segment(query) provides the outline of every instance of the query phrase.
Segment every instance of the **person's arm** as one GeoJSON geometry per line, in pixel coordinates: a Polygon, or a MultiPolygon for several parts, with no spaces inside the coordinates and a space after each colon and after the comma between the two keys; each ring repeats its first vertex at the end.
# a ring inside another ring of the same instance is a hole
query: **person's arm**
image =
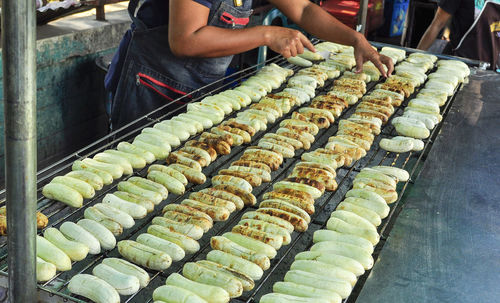
{"type": "Polygon", "coordinates": [[[314,50],[312,43],[301,33],[295,30],[274,26],[257,26],[245,29],[227,29],[207,25],[208,18],[210,10],[205,6],[191,0],[171,0],[169,6],[169,44],[172,51],[176,56],[185,57],[220,57],[244,52],[265,45],[286,57],[295,56],[297,52],[302,53],[304,46],[310,49],[314,50]]]}
{"type": "Polygon", "coordinates": [[[285,15],[308,32],[321,39],[355,47],[355,53],[357,72],[361,71],[363,63],[371,60],[384,76],[390,75],[393,70],[393,61],[388,57],[380,54],[374,50],[364,36],[345,25],[332,16],[327,12],[317,5],[308,0],[270,0],[270,2],[277,6],[285,15]],[[382,65],[385,64],[388,68],[387,75],[382,65]]]}
{"type": "Polygon", "coordinates": [[[439,33],[446,24],[452,15],[450,14],[440,7],[439,6],[432,22],[422,37],[416,49],[426,50],[430,47],[436,38],[439,33]]]}
{"type": "MultiPolygon", "coordinates": [[[[171,0],[169,7],[169,44],[172,51],[176,56],[185,57],[218,57],[236,54],[250,50],[257,47],[266,45],[276,52],[286,57],[294,56],[303,52],[304,47],[314,51],[314,47],[311,43],[300,31],[276,26],[256,26],[251,28],[235,30],[208,26],[207,21],[210,10],[206,7],[191,0],[171,0]]],[[[316,5],[306,0],[295,0],[292,6],[288,0],[272,0],[272,2],[285,12],[288,17],[313,34],[323,39],[349,45],[354,46],[358,71],[362,70],[362,63],[371,60],[386,77],[385,71],[382,67],[382,63],[386,64],[389,76],[393,69],[392,61],[387,57],[377,53],[362,35],[347,27],[316,5]]]]}

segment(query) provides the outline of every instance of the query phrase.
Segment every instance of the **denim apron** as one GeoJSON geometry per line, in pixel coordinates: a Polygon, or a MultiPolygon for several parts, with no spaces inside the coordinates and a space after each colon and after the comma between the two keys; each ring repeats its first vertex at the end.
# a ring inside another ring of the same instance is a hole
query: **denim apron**
{"type": "MultiPolygon", "coordinates": [[[[168,109],[172,110],[195,96],[189,92],[218,80],[224,76],[227,68],[232,60],[232,56],[213,58],[178,58],[171,52],[168,41],[168,25],[148,29],[143,22],[135,16],[135,13],[139,0],[130,0],[128,11],[135,26],[128,48],[115,95],[113,99],[111,118],[112,127],[115,129],[164,105],[169,104],[168,109]],[[175,99],[187,95],[181,102],[175,99]]],[[[211,6],[207,25],[231,29],[242,29],[248,24],[251,13],[251,0],[243,1],[241,6],[234,6],[235,0],[215,0],[211,6]]]]}

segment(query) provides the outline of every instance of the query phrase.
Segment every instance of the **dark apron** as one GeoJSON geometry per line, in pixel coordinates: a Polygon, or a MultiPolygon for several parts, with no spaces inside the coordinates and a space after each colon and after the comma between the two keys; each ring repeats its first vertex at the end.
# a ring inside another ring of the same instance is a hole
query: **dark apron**
{"type": "Polygon", "coordinates": [[[454,49],[454,54],[460,56],[491,63],[489,64],[493,70],[497,69],[500,64],[500,4],[491,2],[487,2],[483,8],[480,14],[469,30],[466,33],[460,42],[456,49],[454,49]]]}
{"type": "MultiPolygon", "coordinates": [[[[232,59],[232,56],[213,58],[180,58],[173,55],[170,49],[168,41],[168,25],[152,28],[147,28],[142,21],[136,17],[135,13],[139,0],[130,0],[128,11],[135,26],[127,52],[115,95],[113,101],[111,116],[112,128],[116,129],[164,105],[170,110],[174,109],[196,95],[189,92],[209,84],[223,77],[232,59]],[[182,100],[175,101],[179,98],[185,96],[182,100]]],[[[234,0],[215,0],[210,11],[207,25],[232,29],[244,28],[248,23],[251,12],[251,1],[243,1],[243,6],[234,7],[234,0]]]]}

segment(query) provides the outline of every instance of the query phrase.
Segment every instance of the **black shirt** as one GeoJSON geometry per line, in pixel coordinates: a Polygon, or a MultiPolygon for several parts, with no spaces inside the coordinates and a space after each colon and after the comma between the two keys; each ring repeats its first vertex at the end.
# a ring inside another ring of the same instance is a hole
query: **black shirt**
{"type": "Polygon", "coordinates": [[[475,5],[473,0],[440,0],[439,7],[448,13],[452,15],[450,38],[451,46],[455,49],[459,43],[461,39],[467,31],[472,25],[474,21],[475,5]]]}

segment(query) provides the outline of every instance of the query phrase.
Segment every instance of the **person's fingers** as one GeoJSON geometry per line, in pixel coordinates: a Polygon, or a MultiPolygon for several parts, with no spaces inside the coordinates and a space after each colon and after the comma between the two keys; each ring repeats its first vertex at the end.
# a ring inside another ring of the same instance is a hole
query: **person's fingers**
{"type": "Polygon", "coordinates": [[[291,56],[294,57],[297,55],[297,51],[296,44],[295,40],[291,40],[289,44],[289,48],[291,56]]]}
{"type": "Polygon", "coordinates": [[[304,51],[304,47],[301,41],[299,40],[301,39],[297,39],[296,42],[295,46],[296,48],[297,54],[302,54],[304,51]]]}
{"type": "Polygon", "coordinates": [[[391,76],[393,71],[394,71],[394,65],[392,59],[384,55],[381,55],[380,58],[382,62],[383,63],[387,66],[388,70],[387,71],[387,75],[390,76],[391,76]]]}
{"type": "Polygon", "coordinates": [[[382,75],[383,77],[387,77],[387,74],[382,63],[379,58],[376,57],[371,60],[374,65],[375,65],[382,75]]]}
{"type": "Polygon", "coordinates": [[[286,58],[290,58],[292,56],[290,51],[289,48],[284,48],[281,53],[282,56],[286,58]]]}
{"type": "Polygon", "coordinates": [[[364,59],[362,54],[358,53],[355,53],[356,68],[355,73],[358,73],[362,72],[363,68],[364,59]]]}
{"type": "Polygon", "coordinates": [[[308,49],[313,52],[316,52],[316,50],[314,46],[310,40],[305,36],[301,33],[299,31],[299,36],[301,44],[308,49]]]}

